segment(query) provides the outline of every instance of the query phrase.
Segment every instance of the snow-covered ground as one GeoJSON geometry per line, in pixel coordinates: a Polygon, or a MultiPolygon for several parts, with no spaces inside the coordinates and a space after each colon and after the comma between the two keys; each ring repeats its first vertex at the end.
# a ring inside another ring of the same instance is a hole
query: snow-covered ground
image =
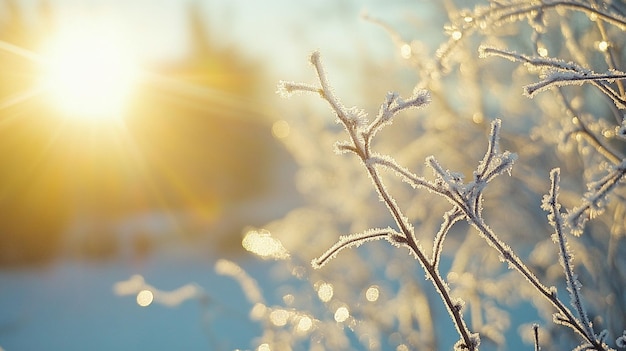
{"type": "MultiPolygon", "coordinates": [[[[90,262],[74,260],[61,260],[45,267],[0,270],[0,347],[7,351],[18,350],[182,350],[249,349],[251,340],[261,331],[246,318],[249,308],[240,288],[234,280],[216,274],[213,269],[214,259],[186,250],[175,250],[157,253],[141,261],[116,261],[90,262]],[[126,280],[136,274],[142,275],[147,282],[163,290],[172,290],[192,282],[206,290],[208,301],[197,299],[188,300],[175,307],[153,304],[147,307],[139,307],[134,296],[117,296],[113,288],[117,282],[126,280]]],[[[256,260],[242,263],[243,268],[257,278],[267,275],[267,267],[256,260]]]]}

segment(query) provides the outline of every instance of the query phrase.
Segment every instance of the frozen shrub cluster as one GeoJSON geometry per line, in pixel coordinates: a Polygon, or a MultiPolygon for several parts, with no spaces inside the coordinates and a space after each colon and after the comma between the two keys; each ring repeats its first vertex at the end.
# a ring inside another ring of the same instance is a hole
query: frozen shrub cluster
{"type": "MultiPolygon", "coordinates": [[[[317,316],[307,343],[291,342],[290,348],[329,349],[434,349],[452,347],[459,350],[519,349],[515,333],[537,349],[608,350],[623,346],[626,323],[625,260],[623,256],[626,213],[624,133],[626,101],[624,63],[625,6],[617,2],[545,1],[494,1],[464,9],[450,0],[441,5],[448,22],[444,28],[449,39],[431,52],[418,36],[407,41],[388,24],[368,14],[367,19],[389,31],[402,59],[416,71],[414,92],[408,99],[395,92],[388,93],[372,118],[365,111],[374,107],[345,107],[332,88],[317,51],[310,58],[318,83],[280,82],[280,94],[314,93],[328,104],[342,131],[311,118],[292,122],[305,126],[286,142],[303,168],[299,181],[311,204],[294,211],[282,220],[267,225],[269,231],[284,243],[292,258],[283,264],[305,284],[288,288],[296,300],[310,289],[317,292],[323,305],[350,341],[335,338],[323,323],[324,313],[317,316]],[[380,238],[409,251],[409,258],[372,242],[380,238]],[[353,155],[359,163],[323,155],[333,140],[336,153],[353,155]],[[535,317],[517,317],[524,304],[535,307],[535,317]],[[478,143],[489,129],[481,160],[478,143]],[[500,151],[500,142],[517,152],[500,151]],[[500,174],[513,175],[507,180],[497,180],[500,174]],[[376,299],[367,298],[370,291],[376,291],[376,299]],[[431,177],[420,175],[430,168],[431,177]],[[327,245],[327,251],[316,249],[320,245],[327,245]],[[426,280],[416,278],[421,270],[426,280]],[[330,288],[331,297],[321,292],[330,288]]],[[[293,301],[286,307],[314,315],[321,312],[315,301],[293,301]]],[[[264,346],[275,350],[271,340],[260,338],[264,346]]]]}
{"type": "MultiPolygon", "coordinates": [[[[350,108],[338,97],[323,66],[320,52],[309,57],[316,77],[315,83],[280,82],[278,92],[284,96],[313,94],[329,106],[335,125],[324,114],[300,112],[289,119],[292,133],[283,141],[301,167],[296,181],[307,202],[280,220],[267,224],[256,239],[246,237],[245,248],[265,259],[275,259],[275,291],[251,298],[250,318],[264,327],[253,348],[260,350],[495,350],[612,350],[626,346],[626,191],[624,185],[626,170],[626,5],[619,1],[529,0],[474,2],[450,0],[429,4],[442,15],[445,39],[436,46],[418,30],[407,39],[390,24],[370,14],[364,18],[387,31],[396,47],[403,78],[397,78],[389,69],[376,80],[377,72],[367,71],[363,79],[390,87],[413,84],[412,94],[388,93],[380,97],[370,83],[354,89],[373,103],[350,108]],[[249,242],[269,242],[270,251],[250,246],[249,242]],[[281,303],[268,303],[269,296],[279,296],[281,303]]],[[[442,25],[434,15],[425,25],[432,32],[442,25]]]]}

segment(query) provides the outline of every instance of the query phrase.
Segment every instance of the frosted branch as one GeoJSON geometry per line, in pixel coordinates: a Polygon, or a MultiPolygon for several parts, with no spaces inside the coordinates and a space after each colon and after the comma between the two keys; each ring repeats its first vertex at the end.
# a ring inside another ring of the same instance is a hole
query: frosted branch
{"type": "Polygon", "coordinates": [[[581,235],[583,231],[585,222],[591,218],[602,212],[607,202],[608,197],[613,191],[626,177],[626,158],[619,165],[612,167],[611,171],[601,179],[596,182],[588,184],[588,191],[584,196],[583,203],[579,206],[570,211],[567,217],[567,222],[572,227],[574,235],[581,235]]]}
{"type": "Polygon", "coordinates": [[[551,187],[548,195],[544,196],[542,204],[542,208],[549,213],[548,217],[550,225],[556,230],[552,237],[554,242],[559,246],[559,252],[560,262],[564,270],[567,285],[567,289],[570,295],[572,305],[575,309],[577,313],[587,339],[597,342],[585,309],[582,303],[579,292],[581,285],[573,271],[572,256],[568,246],[563,227],[563,219],[560,210],[561,206],[558,202],[560,175],[560,171],[557,167],[550,172],[551,187]]]}
{"type": "MultiPolygon", "coordinates": [[[[538,93],[553,87],[558,87],[572,85],[581,85],[584,83],[591,83],[601,88],[610,97],[615,101],[620,96],[614,91],[603,84],[598,84],[598,82],[607,82],[611,83],[617,80],[622,80],[626,79],[626,73],[616,71],[612,71],[605,73],[597,73],[593,72],[589,73],[553,71],[548,73],[542,80],[536,83],[527,85],[524,88],[525,95],[532,98],[538,93]]],[[[623,102],[620,97],[617,106],[619,108],[624,108],[623,102]]]]}
{"type": "Polygon", "coordinates": [[[461,311],[456,300],[451,297],[448,287],[435,266],[431,264],[418,242],[412,225],[387,190],[377,170],[376,165],[382,165],[401,174],[403,179],[415,187],[423,187],[449,198],[453,198],[446,190],[413,174],[393,161],[390,156],[373,156],[370,148],[371,140],[378,130],[389,123],[394,115],[406,109],[424,107],[431,99],[426,91],[416,91],[411,98],[404,100],[396,93],[389,93],[381,107],[375,120],[369,123],[364,112],[356,108],[346,109],[335,96],[329,84],[318,53],[311,54],[311,61],[316,71],[321,88],[317,89],[309,85],[283,84],[283,91],[305,91],[318,93],[330,106],[349,135],[350,141],[335,144],[337,152],[353,152],[358,155],[365,166],[376,191],[395,221],[399,230],[395,231],[390,228],[384,229],[375,229],[358,234],[340,237],[339,241],[318,258],[311,261],[314,267],[318,269],[345,248],[357,246],[367,241],[385,238],[395,245],[405,245],[426,271],[440,295],[452,319],[460,337],[458,348],[472,351],[477,350],[480,340],[479,335],[470,332],[462,317],[461,311]]]}
{"type": "Polygon", "coordinates": [[[539,325],[535,323],[532,327],[533,331],[534,347],[535,345],[534,350],[536,351],[540,351],[541,349],[539,345],[539,332],[538,334],[539,325]]]}
{"type": "Polygon", "coordinates": [[[378,165],[383,166],[393,171],[404,181],[410,185],[414,188],[424,188],[434,193],[437,193],[441,195],[445,195],[438,186],[423,178],[416,175],[406,168],[400,165],[392,158],[378,155],[374,155],[367,160],[373,165],[378,165]]]}
{"type": "Polygon", "coordinates": [[[480,188],[497,176],[506,172],[510,174],[514,163],[517,158],[517,155],[508,151],[501,153],[499,151],[499,144],[501,124],[501,120],[497,119],[491,123],[491,126],[488,148],[483,159],[479,164],[476,171],[474,173],[474,182],[479,185],[480,188]]]}
{"type": "Polygon", "coordinates": [[[442,223],[440,229],[435,236],[434,241],[432,253],[432,258],[431,263],[434,267],[438,267],[443,248],[443,244],[445,240],[447,234],[454,224],[460,220],[464,218],[461,211],[458,207],[453,208],[455,209],[449,211],[444,214],[442,223]]]}
{"type": "Polygon", "coordinates": [[[385,126],[391,123],[392,118],[399,113],[405,110],[415,108],[421,108],[427,106],[431,100],[429,92],[425,90],[416,90],[410,98],[406,100],[402,99],[398,93],[392,92],[387,93],[385,100],[381,105],[378,113],[376,117],[369,125],[364,132],[366,136],[366,145],[370,145],[372,139],[377,132],[385,126]]]}
{"type": "Polygon", "coordinates": [[[299,83],[283,81],[280,81],[278,85],[277,93],[281,96],[286,98],[291,96],[298,92],[310,92],[319,93],[320,89],[316,87],[309,84],[303,83],[299,83]]]}
{"type": "Polygon", "coordinates": [[[605,22],[615,26],[621,29],[626,29],[626,18],[617,14],[609,12],[599,7],[591,6],[589,3],[575,0],[542,0],[544,1],[522,2],[512,2],[506,5],[493,7],[481,16],[491,19],[495,23],[513,20],[541,12],[553,8],[565,9],[584,13],[588,15],[592,15],[605,22]]]}
{"type": "Polygon", "coordinates": [[[484,58],[494,56],[504,58],[513,62],[520,62],[538,68],[551,68],[563,71],[586,73],[591,73],[592,71],[578,64],[571,62],[567,62],[560,59],[548,57],[534,57],[528,56],[511,51],[483,45],[478,48],[480,58],[484,58]]]}
{"type": "Polygon", "coordinates": [[[386,239],[397,245],[405,242],[403,235],[390,228],[386,228],[382,229],[371,229],[362,233],[351,234],[351,235],[340,236],[339,241],[335,243],[335,244],[319,257],[311,261],[313,268],[319,269],[324,266],[327,262],[336,257],[339,252],[346,248],[357,247],[367,242],[380,239],[386,239]]]}
{"type": "Polygon", "coordinates": [[[542,80],[536,83],[524,86],[524,94],[531,98],[538,93],[553,87],[559,87],[571,85],[581,85],[585,83],[591,84],[597,87],[610,98],[615,104],[620,109],[626,108],[626,101],[607,84],[626,79],[626,73],[615,70],[610,70],[604,73],[597,73],[578,64],[551,57],[532,57],[510,51],[486,46],[482,46],[478,49],[481,58],[492,56],[504,58],[514,62],[520,62],[530,67],[543,69],[542,80]]]}

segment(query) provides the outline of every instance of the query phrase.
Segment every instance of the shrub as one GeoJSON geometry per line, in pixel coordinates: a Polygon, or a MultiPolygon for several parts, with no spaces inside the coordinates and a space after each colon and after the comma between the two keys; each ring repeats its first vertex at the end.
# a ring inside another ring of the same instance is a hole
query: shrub
{"type": "MultiPolygon", "coordinates": [[[[330,107],[348,140],[331,127],[325,130],[314,122],[287,142],[302,165],[300,184],[310,197],[310,206],[295,210],[284,219],[268,226],[269,231],[284,243],[294,262],[312,261],[313,272],[292,261],[291,271],[298,277],[305,277],[339,326],[329,326],[326,318],[307,312],[313,326],[307,329],[309,348],[346,349],[361,343],[366,349],[445,349],[455,334],[455,349],[476,350],[480,347],[518,348],[510,330],[516,328],[532,343],[554,349],[607,350],[624,344],[625,309],[623,241],[626,204],[623,183],[626,172],[624,149],[626,125],[622,64],[626,23],[622,3],[567,1],[496,1],[465,11],[446,1],[448,40],[433,53],[425,53],[419,41],[402,41],[389,24],[367,18],[391,31],[401,54],[416,70],[419,81],[409,99],[390,91],[372,118],[361,108],[344,106],[333,90],[317,52],[310,57],[318,82],[314,84],[281,82],[278,90],[287,97],[299,92],[312,93],[322,98],[330,107]],[[407,249],[414,260],[378,245],[356,250],[342,250],[381,238],[398,247],[407,249]],[[360,162],[328,160],[317,148],[326,149],[329,140],[341,139],[333,145],[337,154],[351,154],[360,162]],[[421,108],[398,128],[382,131],[399,117],[395,115],[413,108],[421,108]],[[434,176],[424,177],[417,159],[432,152],[443,156],[427,156],[425,164],[434,176]],[[483,133],[491,125],[481,161],[477,135],[483,133]],[[427,281],[417,280],[412,265],[420,266],[427,281]],[[499,151],[500,137],[504,143],[519,154],[499,151]],[[440,321],[442,305],[453,324],[440,321]],[[522,312],[531,305],[536,309],[535,317],[522,312]],[[512,174],[514,179],[497,179],[500,174],[512,174]],[[330,248],[324,253],[318,249],[320,242],[330,248]],[[471,163],[479,163],[471,173],[467,171],[471,163]],[[374,192],[387,211],[376,204],[374,192]]],[[[268,349],[298,348],[298,337],[287,338],[270,329],[287,325],[297,329],[303,311],[315,311],[315,301],[290,302],[290,323],[274,323],[271,308],[264,315],[271,327],[260,340],[268,349]]],[[[293,290],[289,295],[298,300],[306,294],[293,290]]]]}
{"type": "Polygon", "coordinates": [[[317,51],[309,58],[318,80],[314,83],[280,82],[280,94],[313,93],[329,105],[339,128],[315,113],[290,118],[292,133],[283,141],[299,164],[298,185],[307,203],[260,230],[248,231],[243,246],[262,257],[277,259],[273,295],[282,296],[282,303],[269,303],[237,266],[225,272],[221,260],[217,271],[239,280],[253,306],[249,316],[264,327],[256,343],[258,350],[343,350],[519,349],[604,350],[626,346],[626,308],[624,238],[626,232],[625,153],[626,131],[624,73],[625,6],[617,1],[521,0],[476,4],[470,9],[461,9],[452,1],[442,1],[439,11],[447,17],[446,42],[429,51],[429,37],[405,39],[391,25],[367,15],[366,19],[388,31],[404,63],[414,74],[397,84],[416,78],[413,94],[388,93],[378,106],[346,107],[335,93],[317,51]],[[332,144],[341,158],[327,155],[332,144]],[[364,111],[377,107],[374,117],[364,111]]]}

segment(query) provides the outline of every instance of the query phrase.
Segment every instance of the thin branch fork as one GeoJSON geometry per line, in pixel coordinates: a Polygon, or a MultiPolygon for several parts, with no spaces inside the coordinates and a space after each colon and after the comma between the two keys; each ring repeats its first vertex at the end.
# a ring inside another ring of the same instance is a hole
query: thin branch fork
{"type": "MultiPolygon", "coordinates": [[[[343,237],[321,257],[313,261],[314,265],[325,262],[343,248],[358,245],[363,242],[376,239],[385,238],[395,244],[407,246],[426,271],[439,293],[446,307],[454,322],[455,327],[461,339],[457,345],[462,349],[473,351],[477,350],[480,342],[478,335],[470,332],[462,317],[461,306],[450,295],[449,288],[439,273],[435,264],[429,260],[423,250],[419,245],[415,236],[413,227],[386,189],[375,166],[384,159],[379,157],[373,157],[369,147],[371,139],[378,130],[388,123],[393,116],[406,109],[424,107],[429,101],[428,93],[419,92],[410,99],[405,101],[400,99],[398,95],[388,95],[386,102],[382,106],[378,117],[369,125],[351,115],[333,94],[320,60],[319,53],[315,52],[311,56],[311,61],[316,71],[321,87],[317,89],[307,85],[303,90],[318,93],[329,105],[345,128],[350,137],[350,144],[341,144],[340,148],[344,151],[351,151],[358,155],[365,166],[377,192],[382,200],[386,205],[400,230],[400,233],[389,229],[381,230],[375,230],[351,237],[343,237]]],[[[439,190],[434,184],[414,176],[409,172],[403,170],[406,175],[420,186],[435,191],[439,190]]],[[[287,87],[297,90],[298,84],[292,84],[287,87]]]]}
{"type": "Polygon", "coordinates": [[[427,95],[419,95],[404,102],[395,94],[389,94],[375,120],[370,123],[366,120],[364,115],[345,108],[333,94],[320,61],[319,53],[314,53],[310,58],[316,70],[321,87],[293,84],[287,86],[291,89],[318,93],[329,105],[345,128],[350,137],[349,142],[336,145],[338,150],[352,152],[359,156],[365,167],[382,202],[384,202],[400,231],[389,228],[373,229],[362,233],[339,237],[339,241],[312,263],[315,267],[319,268],[344,248],[356,246],[371,240],[386,239],[395,245],[406,246],[422,266],[438,291],[452,319],[461,339],[456,346],[469,350],[477,350],[480,342],[478,335],[470,332],[462,317],[460,304],[452,299],[448,285],[438,272],[441,249],[447,233],[455,222],[464,219],[474,226],[485,240],[500,253],[501,257],[530,282],[532,286],[553,304],[557,310],[555,320],[570,327],[579,334],[596,350],[606,350],[605,345],[595,337],[584,312],[577,308],[580,319],[575,318],[571,311],[557,298],[555,289],[544,286],[509,246],[502,242],[482,218],[482,193],[488,183],[497,176],[510,171],[517,155],[506,152],[500,153],[498,147],[500,120],[493,121],[491,129],[488,148],[474,175],[473,181],[464,184],[460,175],[443,169],[433,157],[427,158],[427,165],[433,169],[436,178],[435,182],[419,177],[397,163],[390,157],[374,154],[370,151],[370,141],[374,134],[390,121],[393,116],[404,109],[424,106],[428,101],[427,95]],[[424,188],[446,198],[454,207],[444,215],[444,221],[434,240],[432,257],[429,259],[419,244],[412,225],[403,213],[387,190],[376,167],[381,166],[394,171],[405,181],[415,188],[424,188]]]}

